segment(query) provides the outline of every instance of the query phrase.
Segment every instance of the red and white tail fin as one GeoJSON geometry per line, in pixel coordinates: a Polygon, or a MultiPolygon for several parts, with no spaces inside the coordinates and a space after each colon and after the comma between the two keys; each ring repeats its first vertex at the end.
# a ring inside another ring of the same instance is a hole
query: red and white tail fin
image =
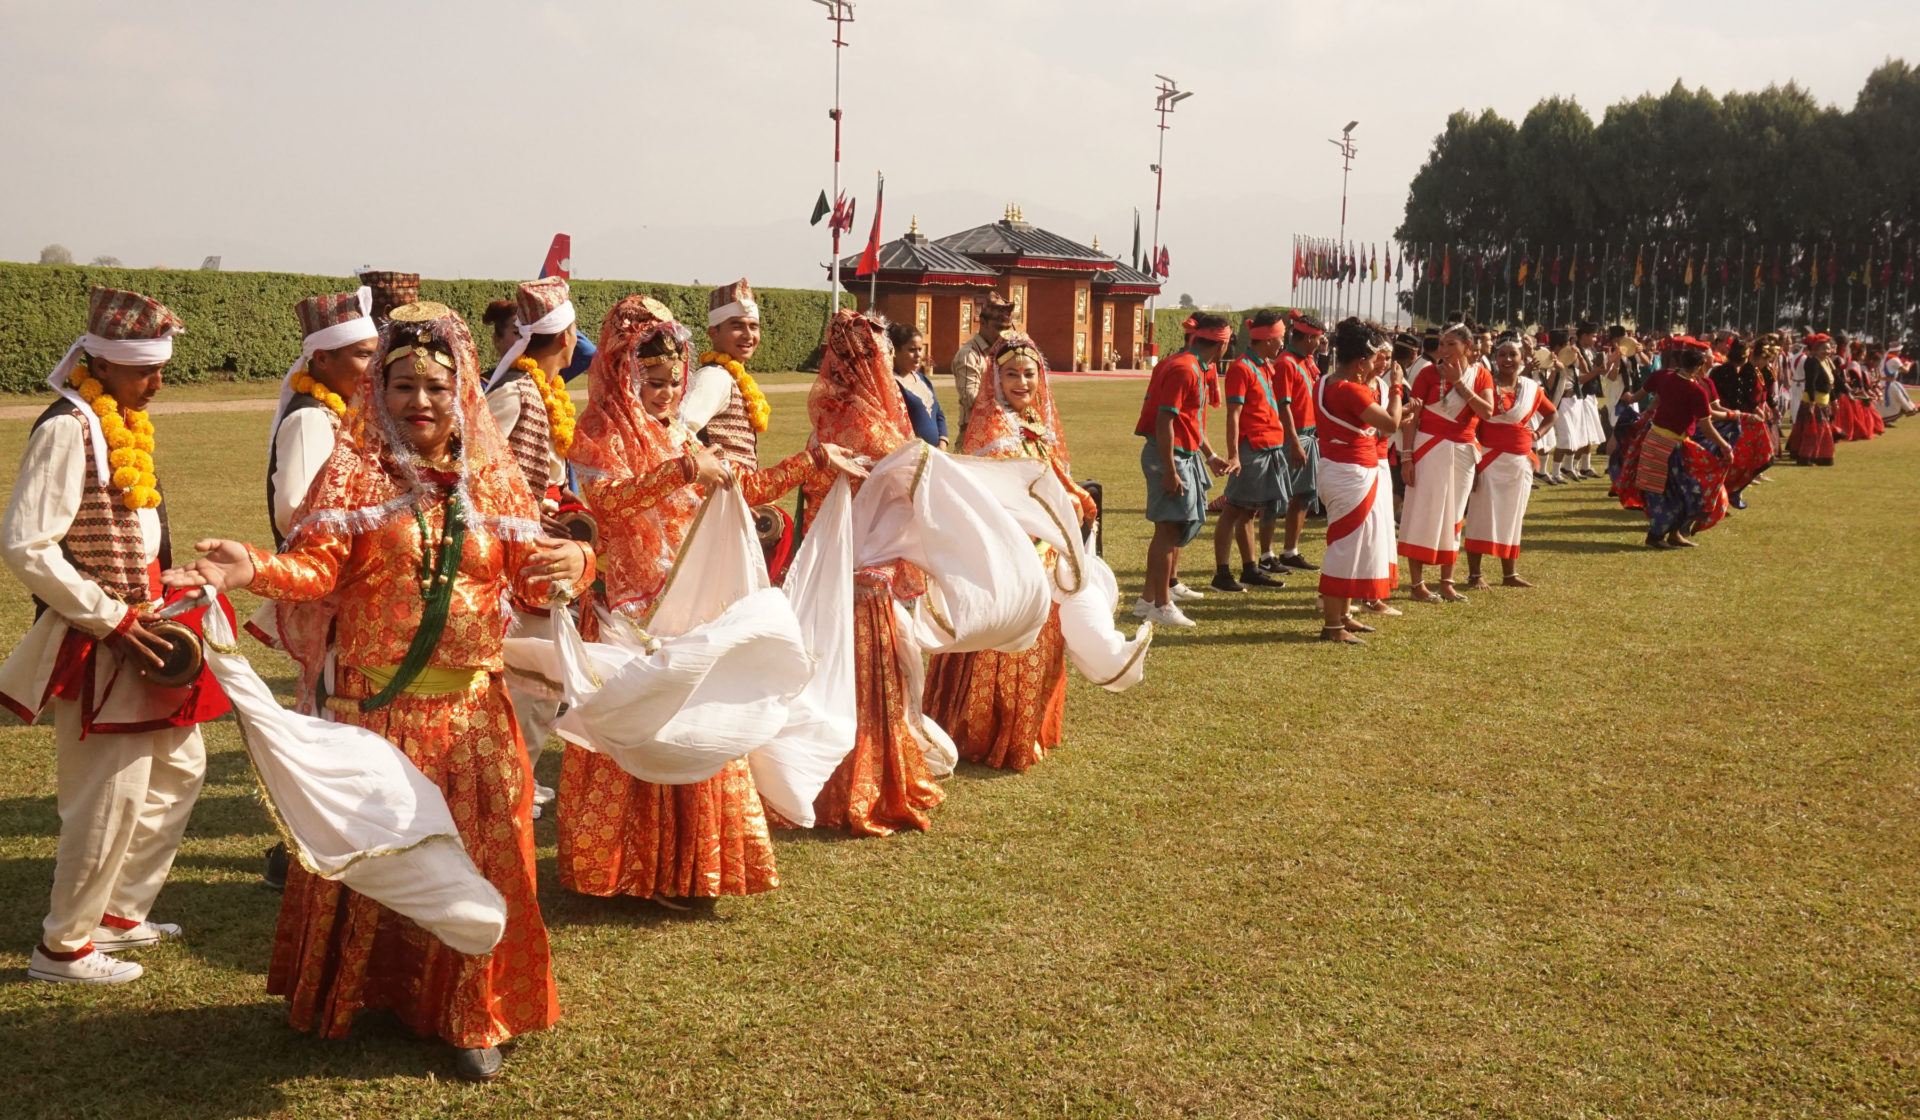
{"type": "Polygon", "coordinates": [[[553,239],[539,274],[541,278],[557,276],[563,279],[571,279],[571,243],[569,234],[557,233],[553,239]]]}

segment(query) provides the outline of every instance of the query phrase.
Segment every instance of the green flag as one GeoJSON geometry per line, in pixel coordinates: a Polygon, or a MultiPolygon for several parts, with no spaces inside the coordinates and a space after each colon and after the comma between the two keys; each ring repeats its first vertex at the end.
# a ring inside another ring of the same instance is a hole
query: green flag
{"type": "Polygon", "coordinates": [[[808,224],[815,225],[832,210],[826,193],[823,188],[819,195],[808,224]]]}

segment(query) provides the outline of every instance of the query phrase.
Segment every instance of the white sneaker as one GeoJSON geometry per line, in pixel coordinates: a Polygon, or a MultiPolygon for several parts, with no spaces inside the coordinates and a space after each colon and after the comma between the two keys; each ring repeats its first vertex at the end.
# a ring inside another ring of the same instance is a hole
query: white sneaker
{"type": "Polygon", "coordinates": [[[153,945],[182,937],[181,927],[177,924],[143,921],[130,929],[119,929],[104,925],[96,926],[90,938],[97,950],[115,952],[126,949],[153,945]]]}
{"type": "Polygon", "coordinates": [[[1169,590],[1171,601],[1195,601],[1204,599],[1205,595],[1188,587],[1182,582],[1173,583],[1169,590]]]}
{"type": "Polygon", "coordinates": [[[1143,597],[1136,600],[1131,612],[1134,618],[1144,620],[1149,618],[1155,606],[1149,601],[1143,597]]]}
{"type": "Polygon", "coordinates": [[[533,801],[535,806],[544,806],[554,801],[556,794],[553,788],[536,783],[534,787],[533,801]]]}
{"type": "Polygon", "coordinates": [[[144,973],[142,966],[133,962],[119,960],[97,950],[70,961],[60,961],[49,958],[36,946],[31,955],[28,973],[29,979],[52,982],[99,984],[118,984],[136,979],[144,973]]]}
{"type": "Polygon", "coordinates": [[[1196,623],[1187,616],[1175,605],[1170,603],[1163,607],[1159,606],[1152,607],[1145,619],[1156,624],[1186,628],[1196,628],[1196,623]]]}

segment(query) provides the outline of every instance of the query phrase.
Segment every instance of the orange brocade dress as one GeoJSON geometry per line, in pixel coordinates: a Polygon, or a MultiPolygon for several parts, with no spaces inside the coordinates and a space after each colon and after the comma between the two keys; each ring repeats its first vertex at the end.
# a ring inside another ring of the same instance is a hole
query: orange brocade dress
{"type": "MultiPolygon", "coordinates": [[[[1015,654],[991,650],[931,657],[924,711],[952,737],[961,759],[991,767],[1024,772],[1059,745],[1062,735],[1066,682],[1065,645],[1056,602],[1034,645],[1015,654]]],[[[1069,477],[1041,440],[1021,438],[1016,451],[1003,440],[978,453],[993,458],[1039,458],[1047,461],[1082,509],[1091,508],[1091,497],[1069,477]]],[[[1049,570],[1057,559],[1050,547],[1039,545],[1049,570]]]]}
{"type": "MultiPolygon", "coordinates": [[[[544,586],[525,586],[517,575],[532,544],[498,539],[475,525],[468,528],[446,628],[428,666],[480,672],[465,692],[434,696],[405,693],[371,713],[359,713],[357,701],[378,691],[354,666],[394,667],[401,663],[424,614],[417,576],[423,545],[413,517],[397,517],[382,527],[348,537],[324,532],[288,552],[270,556],[251,549],[256,574],[250,589],[271,599],[304,603],[338,591],[337,691],[327,702],[334,719],[370,729],[391,741],[443,792],[469,856],[507,902],[505,935],[492,952],[478,957],[458,954],[409,920],[296,864],[289,869],[268,978],[268,992],[289,997],[291,1025],[326,1037],[343,1037],[358,1010],[391,1007],[417,1033],[439,1037],[457,1047],[483,1048],[556,1022],[559,1009],[536,892],[535,849],[531,815],[533,777],[502,679],[503,591],[529,603],[544,601],[544,586]]],[[[442,530],[446,503],[438,501],[424,512],[435,534],[442,530]]]]}
{"type": "MultiPolygon", "coordinates": [[[[604,755],[578,749],[565,752],[561,773],[558,863],[563,886],[586,895],[689,898],[756,894],[779,886],[767,818],[745,758],[728,762],[713,779],[682,785],[660,785],[635,778],[604,755]]],[[[664,588],[665,567],[681,547],[697,510],[696,494],[677,456],[655,464],[639,464],[636,478],[588,480],[582,494],[602,527],[607,602],[620,614],[640,620],[664,588]]],[[[804,451],[768,469],[740,474],[738,483],[749,506],[771,500],[796,486],[812,467],[804,451]]],[[[681,442],[692,439],[676,422],[668,427],[681,442]]]]}

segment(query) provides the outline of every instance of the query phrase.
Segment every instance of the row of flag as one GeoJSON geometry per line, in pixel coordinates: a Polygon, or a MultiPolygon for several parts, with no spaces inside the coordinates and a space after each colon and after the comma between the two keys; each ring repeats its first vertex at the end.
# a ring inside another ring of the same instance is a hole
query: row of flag
{"type": "MultiPolygon", "coordinates": [[[[817,226],[823,218],[830,219],[829,230],[836,234],[852,232],[857,201],[842,190],[833,202],[829,202],[827,192],[822,189],[812,209],[809,224],[817,226]]],[[[1170,274],[1170,253],[1164,245],[1142,252],[1140,216],[1136,208],[1134,215],[1134,236],[1130,263],[1138,271],[1165,280],[1170,274]]],[[[884,178],[882,174],[877,183],[874,215],[868,241],[854,275],[865,276],[877,270],[883,208],[884,178]]]]}
{"type": "Polygon", "coordinates": [[[1756,292],[1769,283],[1779,286],[1805,277],[1809,286],[1845,284],[1879,288],[1915,283],[1916,263],[1911,245],[1903,258],[1893,247],[1741,246],[1738,254],[1709,246],[1675,243],[1642,244],[1615,252],[1610,245],[1554,246],[1550,257],[1545,249],[1486,250],[1452,246],[1342,243],[1296,237],[1293,281],[1384,282],[1409,285],[1423,282],[1486,284],[1493,281],[1510,285],[1580,283],[1592,281],[1616,263],[1620,271],[1606,274],[1637,286],[1649,281],[1687,286],[1717,282],[1722,288],[1749,281],[1756,292]]]}

